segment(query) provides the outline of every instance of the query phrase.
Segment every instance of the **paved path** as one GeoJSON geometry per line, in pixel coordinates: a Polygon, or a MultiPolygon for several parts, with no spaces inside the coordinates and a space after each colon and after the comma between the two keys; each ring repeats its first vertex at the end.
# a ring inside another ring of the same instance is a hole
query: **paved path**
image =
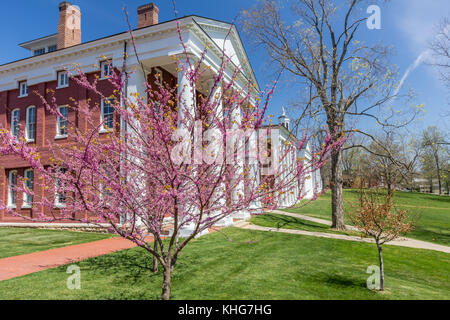
{"type": "MultiPolygon", "coordinates": [[[[358,236],[351,236],[339,234],[315,232],[300,230],[265,227],[254,225],[249,222],[243,222],[236,225],[236,227],[249,230],[253,230],[284,233],[311,236],[324,238],[328,238],[351,241],[374,243],[374,240],[370,238],[362,238],[358,236]]],[[[390,242],[386,244],[389,245],[399,246],[412,248],[438,251],[446,253],[450,253],[450,246],[441,245],[409,238],[401,238],[390,242]]],[[[330,221],[310,217],[276,210],[272,210],[271,213],[281,214],[302,219],[307,218],[305,220],[331,225],[330,221]]],[[[353,226],[347,226],[351,229],[355,229],[353,226]]]]}
{"type": "Polygon", "coordinates": [[[131,248],[136,246],[133,242],[119,237],[59,248],[0,259],[0,281],[48,269],[102,255],[122,250],[131,248]]]}
{"type": "MultiPolygon", "coordinates": [[[[330,226],[332,225],[331,221],[319,218],[312,217],[300,214],[293,213],[281,211],[279,210],[270,210],[269,213],[271,213],[288,216],[298,218],[304,220],[313,222],[330,226]]],[[[345,226],[348,230],[359,231],[356,227],[348,225],[345,226]]]]}

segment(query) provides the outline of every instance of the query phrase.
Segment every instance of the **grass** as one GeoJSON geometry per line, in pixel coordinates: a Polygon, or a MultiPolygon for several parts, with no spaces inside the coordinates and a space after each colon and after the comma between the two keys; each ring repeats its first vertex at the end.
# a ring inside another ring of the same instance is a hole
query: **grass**
{"type": "Polygon", "coordinates": [[[333,230],[330,226],[294,217],[277,214],[270,213],[267,214],[255,216],[249,221],[253,224],[265,227],[270,227],[274,228],[287,229],[301,230],[314,232],[329,233],[348,235],[355,236],[361,236],[362,233],[355,231],[341,231],[333,230]]]}
{"type": "Polygon", "coordinates": [[[67,231],[55,230],[48,230],[28,228],[0,228],[0,259],[13,256],[25,254],[73,245],[100,240],[112,237],[114,235],[108,234],[67,231]]]}
{"type": "MultiPolygon", "coordinates": [[[[414,229],[407,236],[415,239],[432,242],[445,245],[450,245],[450,197],[427,194],[403,192],[399,191],[395,193],[394,202],[400,208],[408,211],[416,220],[416,224],[414,229]]],[[[328,192],[317,200],[301,208],[296,208],[284,209],[284,211],[302,214],[324,219],[331,220],[331,194],[328,192]]],[[[346,211],[353,210],[352,206],[358,204],[358,190],[344,190],[344,208],[346,211]]],[[[351,224],[351,221],[345,216],[345,223],[351,224]]]]}
{"type": "MultiPolygon", "coordinates": [[[[383,294],[366,289],[366,281],[369,276],[366,272],[368,266],[377,264],[376,247],[372,244],[304,236],[228,228],[199,238],[186,247],[178,261],[173,277],[172,289],[173,299],[450,299],[450,255],[439,252],[389,246],[384,246],[387,291],[383,294]]],[[[68,275],[64,266],[0,282],[0,299],[160,299],[161,274],[153,275],[149,270],[151,259],[142,249],[134,248],[77,263],[81,269],[81,290],[69,290],[66,286],[68,275]]]]}

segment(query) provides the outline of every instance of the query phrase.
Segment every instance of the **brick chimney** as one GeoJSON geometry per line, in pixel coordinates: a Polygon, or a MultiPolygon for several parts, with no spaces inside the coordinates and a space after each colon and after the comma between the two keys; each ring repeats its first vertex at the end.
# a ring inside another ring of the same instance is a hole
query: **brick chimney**
{"type": "Polygon", "coordinates": [[[139,7],[138,7],[137,11],[138,15],[138,28],[141,28],[153,25],[158,24],[159,8],[153,3],[148,3],[150,4],[143,5],[139,7]]]}
{"type": "Polygon", "coordinates": [[[66,1],[59,3],[59,21],[58,25],[57,46],[58,49],[61,49],[73,46],[81,43],[81,12],[79,7],[71,4],[66,1]]]}

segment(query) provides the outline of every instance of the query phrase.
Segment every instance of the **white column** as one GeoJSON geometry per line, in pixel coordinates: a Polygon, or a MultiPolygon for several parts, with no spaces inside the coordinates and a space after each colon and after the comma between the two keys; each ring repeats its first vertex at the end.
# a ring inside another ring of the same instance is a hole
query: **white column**
{"type": "MultiPolygon", "coordinates": [[[[195,120],[196,102],[196,86],[189,77],[189,74],[192,70],[192,66],[186,61],[185,57],[179,57],[182,62],[182,67],[179,69],[177,81],[178,85],[178,129],[190,129],[191,125],[194,124],[190,122],[195,120]]],[[[188,237],[195,231],[195,223],[189,223],[184,225],[179,231],[179,237],[188,237]]],[[[207,229],[196,236],[198,237],[209,232],[207,229]]],[[[194,212],[191,214],[199,214],[198,208],[193,208],[194,212]]],[[[191,64],[195,63],[191,59],[191,64]]]]}
{"type": "Polygon", "coordinates": [[[195,117],[196,103],[196,90],[195,83],[192,83],[189,78],[188,73],[192,71],[192,67],[184,58],[182,65],[178,72],[178,94],[179,98],[178,105],[178,127],[181,128],[180,126],[187,128],[185,123],[184,127],[181,120],[186,118],[186,112],[190,115],[192,121],[195,117]]]}
{"type": "MultiPolygon", "coordinates": [[[[135,65],[130,68],[131,72],[127,81],[127,94],[128,102],[137,106],[138,108],[140,98],[144,99],[143,103],[147,103],[147,98],[146,85],[147,80],[145,75],[142,69],[139,65],[135,65]]],[[[122,118],[121,123],[123,132],[127,134],[129,138],[133,139],[138,136],[136,134],[140,129],[140,122],[133,118],[130,123],[126,123],[122,118]]],[[[142,190],[142,194],[144,197],[147,191],[148,193],[147,187],[146,180],[143,172],[138,170],[134,173],[138,176],[143,176],[140,178],[138,177],[133,179],[133,181],[139,181],[138,187],[142,190]]],[[[127,161],[139,164],[141,160],[137,157],[130,154],[126,154],[127,161]]],[[[136,225],[142,225],[142,221],[140,217],[136,217],[136,225]]],[[[128,171],[128,175],[133,174],[133,172],[128,171]]],[[[124,105],[124,107],[130,107],[125,105],[124,105]]]]}
{"type": "MultiPolygon", "coordinates": [[[[241,197],[245,197],[244,182],[243,175],[244,177],[244,173],[245,151],[244,154],[244,159],[237,156],[235,160],[237,163],[235,166],[236,170],[234,174],[235,178],[234,185],[238,179],[239,181],[232,192],[231,199],[234,203],[238,202],[241,197]]],[[[239,105],[234,105],[231,113],[232,129],[239,129],[242,119],[240,107],[239,105]]],[[[243,208],[242,210],[233,214],[233,218],[241,220],[249,220],[251,216],[249,211],[243,208]]],[[[241,149],[245,149],[244,140],[239,137],[236,144],[238,153],[242,153],[241,149]]]]}
{"type": "MultiPolygon", "coordinates": [[[[214,92],[211,93],[214,98],[214,102],[211,102],[217,104],[216,108],[216,112],[213,112],[213,117],[216,116],[218,121],[222,121],[224,117],[223,103],[222,94],[222,88],[219,83],[215,90],[213,87],[215,81],[211,81],[208,86],[210,91],[214,89],[214,92]]],[[[220,197],[217,201],[219,207],[225,208],[226,204],[226,200],[225,196],[226,192],[226,187],[223,181],[218,187],[217,196],[220,197]]],[[[225,217],[217,222],[214,226],[225,227],[233,225],[233,218],[230,214],[229,216],[225,217]]],[[[221,170],[225,165],[225,160],[223,160],[221,164],[218,165],[217,170],[221,170]]],[[[222,214],[222,210],[220,208],[218,211],[211,214],[218,215],[222,214]]],[[[224,150],[221,151],[224,152],[224,150]]]]}
{"type": "MultiPolygon", "coordinates": [[[[249,187],[253,190],[259,187],[260,183],[260,169],[258,159],[255,159],[252,163],[252,159],[249,159],[249,172],[248,176],[249,180],[249,187]]],[[[250,208],[251,213],[259,214],[263,213],[262,206],[260,199],[256,199],[250,203],[250,208]]],[[[257,151],[258,138],[256,130],[249,139],[249,148],[256,148],[257,151]]]]}

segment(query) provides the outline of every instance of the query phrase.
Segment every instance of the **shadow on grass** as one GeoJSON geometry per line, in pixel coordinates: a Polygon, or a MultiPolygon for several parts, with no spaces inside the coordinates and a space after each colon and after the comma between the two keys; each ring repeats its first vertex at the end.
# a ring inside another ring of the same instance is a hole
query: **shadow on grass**
{"type": "Polygon", "coordinates": [[[288,225],[291,227],[302,230],[306,229],[307,230],[313,229],[319,231],[325,231],[331,229],[327,226],[318,224],[304,220],[298,219],[294,217],[277,215],[269,214],[265,214],[265,215],[256,217],[262,220],[261,221],[274,224],[276,228],[280,229],[288,225]]]}
{"type": "Polygon", "coordinates": [[[365,289],[366,287],[366,282],[359,279],[352,278],[344,276],[338,275],[328,275],[324,280],[325,283],[336,286],[352,288],[361,288],[365,289]]]}
{"type": "MultiPolygon", "coordinates": [[[[119,281],[125,282],[128,284],[132,283],[135,284],[139,282],[144,278],[148,281],[159,276],[160,273],[152,273],[152,265],[153,257],[143,249],[139,248],[134,248],[116,252],[109,254],[89,259],[83,262],[82,268],[86,268],[95,273],[102,274],[108,274],[113,275],[119,281]]],[[[158,281],[158,278],[153,280],[158,281]]]]}

